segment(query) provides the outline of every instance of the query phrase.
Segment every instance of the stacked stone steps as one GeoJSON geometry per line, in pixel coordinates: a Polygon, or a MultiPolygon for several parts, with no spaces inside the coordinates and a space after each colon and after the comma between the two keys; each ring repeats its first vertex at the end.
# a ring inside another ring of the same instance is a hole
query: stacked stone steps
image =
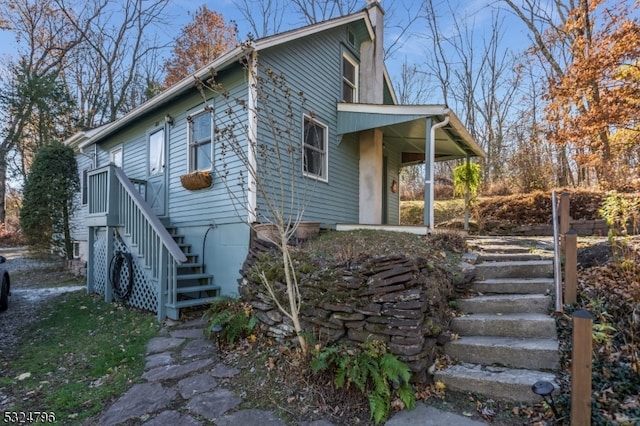
{"type": "Polygon", "coordinates": [[[548,313],[552,301],[549,293],[553,286],[553,263],[538,256],[529,256],[530,260],[523,260],[522,255],[529,254],[530,247],[518,247],[511,244],[500,245],[498,240],[492,239],[487,246],[477,246],[479,262],[476,266],[476,280],[472,288],[478,295],[474,297],[458,300],[458,307],[464,314],[452,320],[451,329],[459,337],[445,345],[445,353],[455,360],[456,364],[436,373],[436,379],[445,383],[449,389],[480,393],[489,397],[524,402],[537,402],[541,398],[531,392],[531,386],[538,380],[554,381],[555,377],[551,371],[560,368],[555,320],[548,313]]]}

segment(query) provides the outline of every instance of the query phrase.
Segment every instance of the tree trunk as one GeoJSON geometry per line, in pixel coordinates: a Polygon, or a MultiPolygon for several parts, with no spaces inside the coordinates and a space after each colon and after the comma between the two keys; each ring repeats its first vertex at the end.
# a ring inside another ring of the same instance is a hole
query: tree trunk
{"type": "Polygon", "coordinates": [[[73,243],[71,235],[70,216],[69,203],[65,202],[63,205],[63,227],[64,239],[65,255],[67,260],[73,260],[73,243]]]}
{"type": "Polygon", "coordinates": [[[5,203],[6,193],[6,186],[7,164],[7,151],[3,146],[0,149],[0,223],[4,224],[6,221],[6,207],[5,203]]]}

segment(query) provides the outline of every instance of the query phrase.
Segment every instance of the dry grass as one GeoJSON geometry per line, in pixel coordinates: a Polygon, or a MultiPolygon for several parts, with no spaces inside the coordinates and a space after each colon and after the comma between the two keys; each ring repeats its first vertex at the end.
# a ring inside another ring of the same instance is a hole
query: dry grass
{"type": "MultiPolygon", "coordinates": [[[[451,199],[449,200],[435,200],[434,205],[434,220],[436,225],[454,219],[463,217],[464,211],[464,199],[451,199]]],[[[414,200],[412,201],[401,201],[400,210],[400,223],[403,225],[422,225],[424,222],[424,202],[420,200],[414,200]]]]}

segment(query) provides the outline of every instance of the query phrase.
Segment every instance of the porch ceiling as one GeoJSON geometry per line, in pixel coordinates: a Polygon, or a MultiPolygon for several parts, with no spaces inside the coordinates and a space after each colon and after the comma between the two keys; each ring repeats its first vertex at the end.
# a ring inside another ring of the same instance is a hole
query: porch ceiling
{"type": "Polygon", "coordinates": [[[442,161],[470,157],[485,156],[484,152],[467,131],[454,113],[445,106],[439,105],[387,105],[353,104],[338,103],[338,133],[342,135],[377,128],[382,130],[384,134],[383,140],[385,144],[392,145],[403,152],[414,153],[424,153],[427,135],[426,121],[429,117],[433,118],[435,124],[444,120],[447,115],[450,120],[446,126],[436,129],[435,136],[435,161],[442,161]]]}

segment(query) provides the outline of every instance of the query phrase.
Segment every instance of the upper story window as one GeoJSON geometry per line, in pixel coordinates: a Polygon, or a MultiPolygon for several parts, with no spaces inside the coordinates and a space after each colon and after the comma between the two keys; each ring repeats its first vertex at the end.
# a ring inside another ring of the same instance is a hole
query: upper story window
{"type": "Polygon", "coordinates": [[[191,172],[199,170],[204,171],[212,169],[212,117],[210,111],[205,110],[188,118],[189,126],[188,171],[191,172]]]}
{"type": "Polygon", "coordinates": [[[307,116],[304,116],[303,149],[303,167],[304,175],[322,180],[327,182],[328,176],[328,137],[327,126],[316,121],[307,116]]]}
{"type": "Polygon", "coordinates": [[[347,40],[350,45],[355,47],[355,35],[351,29],[347,29],[347,40]]]}
{"type": "Polygon", "coordinates": [[[358,66],[355,60],[346,54],[344,54],[342,60],[342,97],[344,102],[353,103],[358,102],[358,96],[357,92],[358,84],[358,66]]]}
{"type": "Polygon", "coordinates": [[[110,151],[109,155],[111,164],[112,163],[118,167],[122,167],[123,165],[123,150],[122,146],[118,146],[110,151]]]}
{"type": "Polygon", "coordinates": [[[164,129],[160,128],[149,135],[149,175],[151,176],[161,174],[164,172],[165,164],[165,156],[164,129]]]}

